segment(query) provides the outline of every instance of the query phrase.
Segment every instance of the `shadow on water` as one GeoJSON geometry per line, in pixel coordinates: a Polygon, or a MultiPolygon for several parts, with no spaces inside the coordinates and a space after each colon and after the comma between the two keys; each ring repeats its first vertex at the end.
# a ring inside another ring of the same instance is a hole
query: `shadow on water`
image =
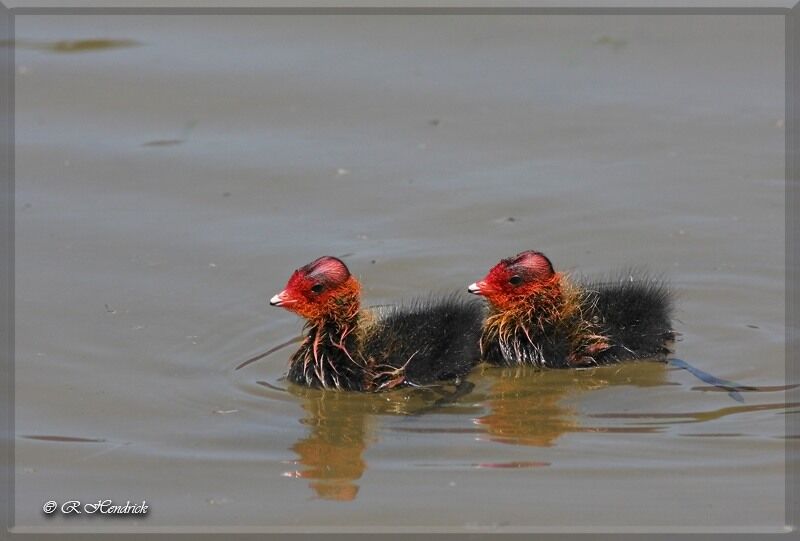
{"type": "Polygon", "coordinates": [[[149,140],[141,145],[143,147],[168,147],[180,145],[186,142],[189,138],[197,123],[197,120],[191,120],[185,123],[180,133],[174,138],[149,140]]]}
{"type": "Polygon", "coordinates": [[[102,443],[107,441],[105,439],[97,438],[89,438],[68,436],[52,435],[23,435],[19,437],[27,439],[52,442],[75,443],[102,443]]]}
{"type": "Polygon", "coordinates": [[[655,425],[697,423],[719,419],[734,414],[793,408],[800,406],[800,402],[782,402],[765,404],[727,407],[709,411],[693,412],[659,413],[608,413],[590,414],[589,417],[607,419],[668,419],[664,421],[653,421],[649,423],[655,425]]]}
{"type": "Polygon", "coordinates": [[[17,48],[29,49],[55,53],[72,53],[93,52],[114,49],[134,47],[142,44],[138,41],[126,39],[118,39],[97,38],[93,39],[68,40],[52,41],[39,41],[17,40],[16,41],[4,40],[0,41],[0,46],[5,47],[15,46],[17,48]]]}
{"type": "Polygon", "coordinates": [[[238,364],[233,370],[239,370],[270,355],[275,352],[287,347],[292,344],[301,342],[304,338],[301,336],[296,336],[273,347],[266,351],[252,357],[238,364]]]}
{"type": "MultiPolygon", "coordinates": [[[[764,386],[739,386],[737,389],[738,392],[757,392],[761,393],[766,392],[783,392],[800,387],[800,384],[790,384],[788,385],[764,386]]],[[[726,388],[711,385],[707,386],[695,386],[691,388],[692,391],[715,392],[728,392],[730,391],[726,388]]]]}

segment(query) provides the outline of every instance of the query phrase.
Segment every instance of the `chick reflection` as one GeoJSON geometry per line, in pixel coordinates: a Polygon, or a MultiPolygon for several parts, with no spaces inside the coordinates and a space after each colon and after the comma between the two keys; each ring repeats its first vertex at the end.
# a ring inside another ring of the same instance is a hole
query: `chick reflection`
{"type": "Polygon", "coordinates": [[[357,497],[359,486],[356,482],[368,468],[363,454],[367,447],[375,441],[373,425],[375,421],[375,415],[385,414],[406,415],[423,410],[436,400],[441,398],[441,394],[427,389],[413,389],[375,394],[333,392],[292,385],[288,388],[291,393],[301,398],[306,415],[300,422],[310,427],[308,435],[295,443],[291,449],[299,456],[295,462],[300,468],[284,475],[310,480],[309,485],[319,498],[331,500],[350,501],[357,497]]]}
{"type": "Polygon", "coordinates": [[[474,420],[486,431],[483,438],[502,443],[543,447],[552,446],[559,437],[568,432],[601,431],[620,431],[615,428],[601,428],[581,427],[575,409],[564,403],[564,399],[575,394],[605,387],[619,385],[653,386],[666,384],[666,371],[662,363],[644,362],[582,370],[536,370],[529,367],[495,368],[485,368],[483,375],[492,381],[484,403],[489,413],[474,420]]]}
{"type": "MultiPolygon", "coordinates": [[[[290,448],[297,454],[297,470],[284,474],[296,478],[309,480],[309,486],[320,499],[350,501],[357,497],[359,489],[358,481],[366,472],[368,465],[363,456],[366,449],[376,440],[375,427],[381,415],[413,415],[434,411],[440,414],[449,413],[465,421],[481,411],[487,412],[473,421],[480,426],[480,438],[502,443],[544,447],[551,446],[564,434],[570,432],[602,431],[606,432],[633,431],[649,432],[656,429],[645,427],[582,427],[576,410],[569,406],[568,398],[595,389],[619,385],[653,386],[668,384],[663,363],[641,362],[583,370],[538,370],[527,367],[504,368],[484,367],[481,375],[473,378],[480,388],[474,389],[463,385],[455,388],[407,389],[375,394],[335,392],[290,385],[289,391],[300,398],[306,414],[301,422],[309,428],[309,433],[290,448]]],[[[404,430],[412,432],[421,429],[410,427],[404,430]]]]}

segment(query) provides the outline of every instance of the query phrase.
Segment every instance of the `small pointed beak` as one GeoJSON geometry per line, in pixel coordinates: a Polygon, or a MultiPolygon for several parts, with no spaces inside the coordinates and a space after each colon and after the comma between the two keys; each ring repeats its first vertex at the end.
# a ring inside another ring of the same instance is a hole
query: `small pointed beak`
{"type": "Polygon", "coordinates": [[[482,288],[484,288],[486,284],[482,281],[479,281],[468,286],[468,292],[477,295],[482,295],[482,288]]]}
{"type": "Polygon", "coordinates": [[[281,306],[287,303],[287,294],[285,290],[277,294],[272,297],[269,302],[271,306],[281,306]]]}

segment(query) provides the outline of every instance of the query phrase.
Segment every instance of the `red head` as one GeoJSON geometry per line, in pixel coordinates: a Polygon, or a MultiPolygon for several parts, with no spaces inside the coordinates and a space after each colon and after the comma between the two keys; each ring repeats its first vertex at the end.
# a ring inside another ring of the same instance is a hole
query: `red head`
{"type": "Polygon", "coordinates": [[[509,309],[537,293],[557,287],[560,275],[554,272],[552,265],[548,258],[538,251],[525,251],[511,258],[504,259],[494,266],[483,279],[469,286],[468,291],[474,294],[484,296],[493,307],[502,310],[509,309]]]}
{"type": "Polygon", "coordinates": [[[327,317],[354,316],[359,307],[360,286],[343,262],[335,257],[323,256],[293,272],[284,290],[270,299],[271,305],[285,308],[307,319],[318,319],[327,317]]]}

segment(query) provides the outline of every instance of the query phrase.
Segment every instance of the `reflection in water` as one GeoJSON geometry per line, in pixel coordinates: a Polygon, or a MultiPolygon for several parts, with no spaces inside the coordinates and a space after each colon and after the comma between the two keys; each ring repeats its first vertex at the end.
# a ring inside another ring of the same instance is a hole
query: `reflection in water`
{"type": "Polygon", "coordinates": [[[294,477],[312,479],[310,486],[320,498],[344,501],[354,500],[358,491],[358,485],[353,482],[360,478],[367,466],[362,456],[367,446],[368,436],[368,420],[366,414],[354,410],[347,394],[304,389],[303,409],[308,413],[301,422],[309,426],[310,432],[306,437],[296,442],[291,449],[300,457],[296,462],[305,468],[286,474],[294,477]]]}
{"type": "Polygon", "coordinates": [[[484,370],[484,375],[493,381],[484,402],[489,412],[473,421],[484,429],[489,440],[502,443],[542,447],[550,447],[562,435],[569,432],[657,432],[655,427],[580,427],[575,410],[561,402],[568,395],[614,385],[650,386],[667,384],[664,364],[644,362],[582,370],[554,370],[538,371],[529,367],[493,368],[484,370]]]}
{"type": "Polygon", "coordinates": [[[314,389],[290,385],[289,391],[303,399],[302,407],[307,413],[301,422],[310,428],[308,435],[295,443],[291,449],[300,457],[294,462],[303,468],[284,474],[288,476],[312,480],[309,485],[321,499],[348,501],[356,498],[359,486],[354,482],[362,476],[367,466],[363,458],[364,450],[375,440],[371,428],[371,417],[376,414],[411,415],[424,410],[446,396],[447,389],[405,389],[399,391],[375,394],[347,393],[314,389]]]}
{"type": "MultiPolygon", "coordinates": [[[[669,424],[707,421],[733,414],[753,411],[798,407],[798,403],[738,406],[705,412],[670,413],[598,413],[582,414],[582,419],[647,419],[636,426],[582,426],[578,411],[565,400],[595,389],[625,385],[641,387],[670,385],[664,363],[640,362],[580,370],[538,370],[528,367],[501,368],[484,366],[479,374],[458,386],[417,389],[402,389],[385,393],[372,394],[335,392],[290,385],[288,391],[301,399],[306,414],[301,422],[309,427],[308,433],[291,447],[298,457],[295,462],[298,468],[283,475],[309,480],[309,485],[319,498],[349,502],[358,496],[358,481],[368,468],[363,453],[375,440],[373,418],[383,415],[407,415],[409,424],[391,426],[391,431],[432,434],[465,434],[498,443],[550,448],[563,434],[572,432],[645,433],[661,432],[669,424]],[[448,426],[415,426],[414,417],[432,412],[451,415],[457,422],[448,426]],[[467,419],[472,419],[473,425],[467,425],[467,419]]],[[[548,462],[529,461],[521,462],[471,464],[477,468],[526,468],[548,466],[548,462]]],[[[711,434],[717,436],[730,436],[734,434],[711,434]]]]}
{"type": "MultiPolygon", "coordinates": [[[[293,445],[292,449],[297,455],[297,471],[285,472],[286,476],[310,480],[309,485],[319,498],[349,502],[357,497],[359,487],[356,481],[366,472],[367,464],[363,457],[365,450],[375,439],[372,418],[379,415],[395,415],[416,416],[434,411],[438,414],[450,413],[462,421],[455,427],[432,427],[394,426],[393,431],[428,433],[454,433],[477,434],[492,441],[531,446],[551,446],[564,433],[581,431],[604,432],[655,432],[657,427],[580,427],[575,410],[560,402],[568,395],[614,385],[630,385],[645,386],[666,384],[664,365],[657,363],[631,363],[623,366],[598,368],[589,370],[563,370],[539,371],[529,368],[484,368],[482,376],[476,379],[485,390],[474,390],[471,384],[422,389],[404,389],[385,393],[371,394],[335,392],[290,385],[288,391],[301,398],[306,415],[301,422],[309,427],[309,433],[293,445]],[[482,415],[473,421],[479,426],[465,426],[467,420],[482,415]]],[[[473,465],[480,468],[536,467],[550,465],[544,462],[521,462],[517,463],[484,463],[473,465]]]]}
{"type": "MultiPolygon", "coordinates": [[[[333,392],[290,385],[288,391],[301,398],[306,415],[301,422],[309,427],[309,433],[293,445],[298,469],[284,475],[309,480],[309,485],[319,498],[349,502],[358,496],[358,481],[368,468],[362,454],[374,440],[372,418],[381,415],[405,415],[412,421],[414,416],[434,412],[438,414],[451,413],[459,422],[454,426],[393,426],[392,431],[433,434],[470,434],[484,440],[507,444],[541,447],[552,447],[563,434],[575,432],[633,433],[653,433],[662,431],[667,424],[708,421],[736,413],[796,407],[798,403],[737,406],[706,412],[666,413],[599,413],[584,415],[582,419],[648,419],[638,426],[582,426],[577,412],[567,399],[592,390],[630,384],[639,387],[670,385],[664,363],[642,362],[580,370],[538,370],[528,367],[501,368],[483,367],[481,375],[472,379],[480,383],[478,390],[469,381],[461,385],[422,389],[407,389],[375,394],[333,392]],[[471,418],[474,424],[466,427],[466,420],[471,418]]],[[[476,468],[522,468],[549,466],[547,462],[475,463],[476,468]]]]}

